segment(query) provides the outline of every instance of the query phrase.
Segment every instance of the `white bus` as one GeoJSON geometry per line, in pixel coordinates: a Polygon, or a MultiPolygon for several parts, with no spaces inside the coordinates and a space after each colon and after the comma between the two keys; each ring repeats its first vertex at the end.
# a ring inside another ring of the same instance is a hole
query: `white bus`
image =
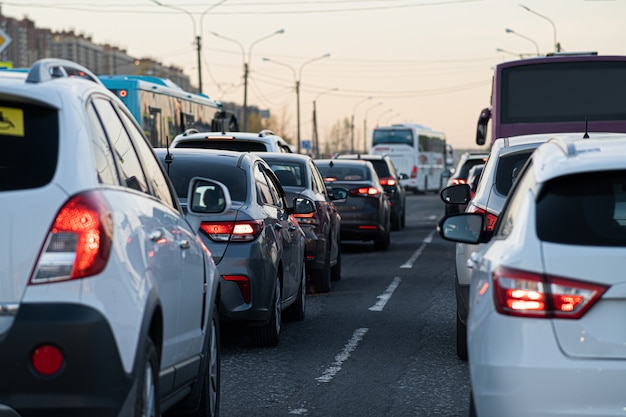
{"type": "Polygon", "coordinates": [[[389,126],[373,128],[371,145],[369,153],[378,155],[385,154],[390,156],[400,174],[406,174],[401,181],[406,189],[416,194],[431,191],[439,191],[443,184],[442,175],[447,168],[447,155],[451,148],[447,146],[445,134],[422,125],[416,124],[396,124],[389,126]]]}

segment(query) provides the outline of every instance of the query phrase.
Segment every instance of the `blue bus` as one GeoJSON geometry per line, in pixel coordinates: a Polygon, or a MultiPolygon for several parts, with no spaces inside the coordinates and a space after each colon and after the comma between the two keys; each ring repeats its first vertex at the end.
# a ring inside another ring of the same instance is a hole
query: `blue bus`
{"type": "Polygon", "coordinates": [[[128,108],[143,129],[153,147],[167,147],[175,136],[191,129],[202,132],[215,131],[238,131],[238,121],[234,114],[224,111],[220,102],[211,99],[206,95],[187,92],[168,79],[149,76],[129,75],[104,75],[99,77],[105,86],[120,98],[128,108]]]}

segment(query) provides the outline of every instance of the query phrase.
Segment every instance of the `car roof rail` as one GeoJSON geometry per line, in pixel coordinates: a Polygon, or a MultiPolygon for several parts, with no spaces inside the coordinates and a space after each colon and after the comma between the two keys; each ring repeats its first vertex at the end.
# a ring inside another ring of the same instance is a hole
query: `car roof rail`
{"type": "Polygon", "coordinates": [[[268,129],[263,129],[265,130],[261,130],[258,135],[259,137],[263,137],[269,135],[276,135],[273,131],[268,129]]]}
{"type": "Polygon", "coordinates": [[[31,83],[38,83],[52,80],[56,78],[77,77],[89,80],[103,86],[103,84],[99,78],[92,72],[85,67],[72,61],[55,58],[45,58],[37,61],[33,64],[27,75],[26,82],[31,83]]]}

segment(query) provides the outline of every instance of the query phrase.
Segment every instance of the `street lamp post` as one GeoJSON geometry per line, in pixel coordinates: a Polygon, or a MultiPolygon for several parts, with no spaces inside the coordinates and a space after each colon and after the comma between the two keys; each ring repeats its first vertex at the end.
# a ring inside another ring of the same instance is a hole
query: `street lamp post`
{"type": "Polygon", "coordinates": [[[312,154],[314,158],[319,158],[319,141],[317,123],[316,105],[317,99],[323,95],[333,91],[337,91],[339,88],[333,88],[328,90],[323,91],[318,94],[313,101],[313,109],[312,122],[313,126],[312,135],[312,154]]]}
{"type": "Polygon", "coordinates": [[[374,105],[366,109],[364,116],[363,125],[363,146],[365,150],[366,153],[367,151],[367,116],[370,110],[371,110],[383,104],[382,100],[374,105]]]}
{"type": "Polygon", "coordinates": [[[383,116],[387,114],[388,113],[392,112],[394,110],[391,108],[390,107],[387,111],[383,112],[378,116],[376,125],[377,127],[379,126],[379,122],[383,116]]]}
{"type": "Polygon", "coordinates": [[[248,48],[247,61],[246,60],[246,53],[243,45],[238,41],[234,39],[226,37],[214,32],[208,32],[212,35],[234,43],[238,45],[242,53],[244,73],[244,91],[242,119],[242,130],[247,132],[248,118],[247,91],[248,91],[248,80],[251,57],[252,47],[258,43],[275,35],[284,33],[284,29],[280,29],[259,39],[258,39],[250,44],[248,48]]]}
{"type": "Polygon", "coordinates": [[[552,20],[545,16],[535,11],[524,5],[520,4],[520,6],[529,12],[548,21],[552,26],[553,30],[553,40],[555,51],[556,52],[560,52],[561,50],[560,44],[557,40],[556,28],[555,24],[552,20]]]}
{"type": "Polygon", "coordinates": [[[540,54],[540,50],[538,45],[537,42],[530,38],[521,34],[520,34],[509,28],[506,28],[505,31],[506,33],[510,33],[518,36],[531,42],[535,45],[537,56],[541,55],[540,54]]]}
{"type": "Polygon", "coordinates": [[[295,83],[296,94],[297,104],[297,153],[301,153],[301,134],[300,111],[300,84],[302,72],[304,66],[315,61],[325,58],[330,56],[330,52],[323,55],[309,60],[302,63],[297,72],[291,65],[280,62],[275,61],[268,58],[263,58],[263,60],[287,67],[291,69],[294,75],[295,83]]]}
{"type": "Polygon", "coordinates": [[[372,99],[371,95],[363,100],[358,102],[354,105],[351,120],[351,153],[355,153],[355,141],[354,137],[355,131],[355,126],[354,122],[356,109],[359,105],[364,103],[372,99]]]}
{"type": "Polygon", "coordinates": [[[211,6],[204,10],[200,16],[200,32],[197,32],[196,27],[196,22],[194,18],[193,14],[186,10],[175,6],[163,4],[157,0],[150,0],[154,3],[160,6],[170,8],[182,12],[186,14],[191,18],[193,27],[193,31],[195,36],[196,42],[197,59],[198,73],[198,85],[199,93],[203,93],[202,71],[201,60],[201,35],[203,31],[202,26],[203,19],[206,14],[211,10],[227,1],[228,0],[223,0],[218,3],[211,6]]]}

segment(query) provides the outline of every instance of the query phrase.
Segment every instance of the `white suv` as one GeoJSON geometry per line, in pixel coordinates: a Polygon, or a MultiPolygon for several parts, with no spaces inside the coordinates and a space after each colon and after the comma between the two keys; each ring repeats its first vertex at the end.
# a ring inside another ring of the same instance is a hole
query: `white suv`
{"type": "MultiPolygon", "coordinates": [[[[196,233],[200,218],[198,214],[183,215],[175,192],[138,125],[122,103],[88,69],[66,60],[48,59],[37,61],[28,72],[0,71],[0,229],[4,235],[0,243],[0,367],[4,377],[0,383],[0,415],[15,416],[73,415],[98,416],[160,416],[160,410],[180,410],[196,416],[216,416],[219,411],[219,323],[216,309],[219,279],[213,260],[196,233]]],[[[190,196],[195,196],[195,188],[205,186],[209,180],[197,179],[190,188],[190,196]]]]}
{"type": "Polygon", "coordinates": [[[540,146],[533,153],[512,188],[493,231],[484,230],[484,215],[467,212],[444,219],[440,231],[444,238],[467,243],[485,243],[472,259],[468,325],[468,351],[473,404],[470,415],[502,417],[574,416],[615,416],[624,414],[624,387],[626,383],[626,332],[623,319],[626,314],[626,136],[591,132],[588,139],[555,138],[540,146]]]}
{"type": "Polygon", "coordinates": [[[171,145],[174,148],[193,148],[216,149],[249,152],[275,152],[292,153],[290,145],[282,138],[269,130],[263,130],[259,133],[243,132],[199,132],[195,129],[191,129],[175,137],[171,145]]]}

